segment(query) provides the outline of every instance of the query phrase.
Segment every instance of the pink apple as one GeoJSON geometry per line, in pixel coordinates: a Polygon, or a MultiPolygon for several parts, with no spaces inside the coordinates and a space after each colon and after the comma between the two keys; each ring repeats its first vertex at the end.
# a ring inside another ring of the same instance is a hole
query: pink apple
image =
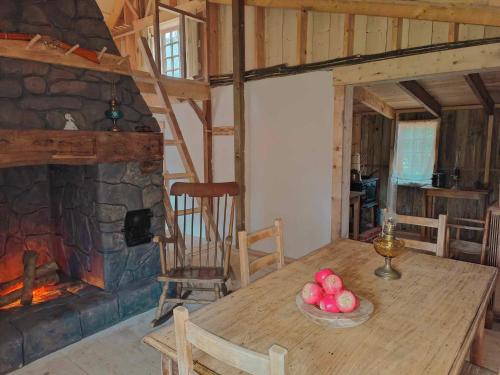
{"type": "Polygon", "coordinates": [[[322,283],[326,277],[332,274],[334,274],[333,270],[332,270],[329,268],[325,268],[320,270],[315,274],[315,281],[320,284],[322,284],[322,283]]]}
{"type": "Polygon", "coordinates": [[[322,285],[324,290],[326,294],[330,294],[334,295],[341,291],[344,287],[342,279],[337,275],[331,274],[333,275],[329,275],[323,280],[322,285]]]}
{"type": "Polygon", "coordinates": [[[302,291],[301,295],[303,300],[308,304],[315,304],[319,303],[319,302],[323,296],[323,291],[320,285],[319,285],[315,283],[306,283],[303,288],[302,291]]]}
{"type": "Polygon", "coordinates": [[[346,313],[348,313],[354,311],[359,305],[359,300],[357,296],[355,294],[348,290],[344,290],[335,295],[335,302],[341,312],[346,313]]]}
{"type": "Polygon", "coordinates": [[[321,310],[329,312],[336,313],[340,312],[339,307],[338,309],[335,299],[336,298],[332,295],[325,295],[320,301],[319,306],[321,310]]]}

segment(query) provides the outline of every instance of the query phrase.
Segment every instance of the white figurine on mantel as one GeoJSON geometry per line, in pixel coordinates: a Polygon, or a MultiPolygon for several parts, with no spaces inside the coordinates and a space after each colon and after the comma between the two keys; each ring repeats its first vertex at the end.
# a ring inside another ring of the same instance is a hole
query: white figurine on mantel
{"type": "Polygon", "coordinates": [[[71,114],[70,113],[66,113],[64,117],[65,117],[66,121],[64,128],[64,130],[79,130],[75,123],[75,121],[71,114]]]}

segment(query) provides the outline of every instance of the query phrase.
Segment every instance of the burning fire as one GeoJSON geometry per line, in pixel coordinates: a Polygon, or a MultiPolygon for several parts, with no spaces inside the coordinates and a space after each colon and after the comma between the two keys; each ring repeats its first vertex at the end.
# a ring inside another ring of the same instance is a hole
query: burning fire
{"type": "MultiPolygon", "coordinates": [[[[58,298],[64,294],[64,289],[56,285],[46,285],[33,290],[33,297],[32,304],[37,304],[58,298]]],[[[0,297],[8,294],[23,287],[23,283],[20,282],[0,292],[0,297]]],[[[4,310],[21,306],[21,302],[22,301],[18,300],[10,304],[0,307],[0,310],[4,310]]]]}

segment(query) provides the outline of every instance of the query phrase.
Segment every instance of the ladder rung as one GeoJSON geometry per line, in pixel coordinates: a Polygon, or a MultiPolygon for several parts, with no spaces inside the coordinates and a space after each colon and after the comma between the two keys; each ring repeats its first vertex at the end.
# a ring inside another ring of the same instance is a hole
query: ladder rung
{"type": "Polygon", "coordinates": [[[170,110],[166,108],[162,107],[150,106],[149,108],[153,114],[166,114],[170,113],[170,110]]]}
{"type": "Polygon", "coordinates": [[[185,210],[181,209],[178,210],[178,215],[188,215],[196,213],[201,213],[201,211],[199,207],[195,207],[197,208],[191,209],[193,208],[185,210]]]}
{"type": "Polygon", "coordinates": [[[165,145],[179,145],[183,143],[183,141],[181,140],[170,139],[166,139],[164,142],[165,145]]]}
{"type": "Polygon", "coordinates": [[[164,178],[169,180],[178,179],[185,179],[194,177],[194,174],[192,173],[187,173],[183,172],[185,173],[165,173],[163,174],[164,178]]]}

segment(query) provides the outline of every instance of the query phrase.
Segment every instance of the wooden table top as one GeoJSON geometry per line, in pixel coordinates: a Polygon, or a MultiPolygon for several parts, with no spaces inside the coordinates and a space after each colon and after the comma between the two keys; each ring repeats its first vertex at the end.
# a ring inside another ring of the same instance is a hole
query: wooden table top
{"type": "MultiPolygon", "coordinates": [[[[375,277],[374,269],[383,264],[383,258],[377,255],[370,244],[346,240],[322,248],[226,297],[191,314],[192,321],[211,332],[234,343],[265,354],[273,343],[288,348],[288,374],[295,374],[458,374],[479,321],[492,291],[497,272],[494,268],[421,254],[408,251],[393,261],[394,266],[402,272],[401,280],[388,281],[375,277]],[[337,329],[321,327],[304,317],[296,308],[295,297],[305,283],[313,280],[314,272],[323,267],[329,267],[342,276],[347,287],[370,300],[375,306],[374,314],[367,322],[355,328],[337,329]]],[[[172,324],[152,332],[144,338],[144,342],[175,359],[175,336],[172,324]]],[[[194,349],[194,358],[204,365],[220,374],[238,373],[235,369],[229,368],[194,349]]]]}
{"type": "Polygon", "coordinates": [[[426,195],[430,196],[451,198],[466,199],[482,200],[489,194],[488,190],[466,189],[440,188],[435,187],[428,185],[426,185],[421,187],[424,191],[426,195]]]}

